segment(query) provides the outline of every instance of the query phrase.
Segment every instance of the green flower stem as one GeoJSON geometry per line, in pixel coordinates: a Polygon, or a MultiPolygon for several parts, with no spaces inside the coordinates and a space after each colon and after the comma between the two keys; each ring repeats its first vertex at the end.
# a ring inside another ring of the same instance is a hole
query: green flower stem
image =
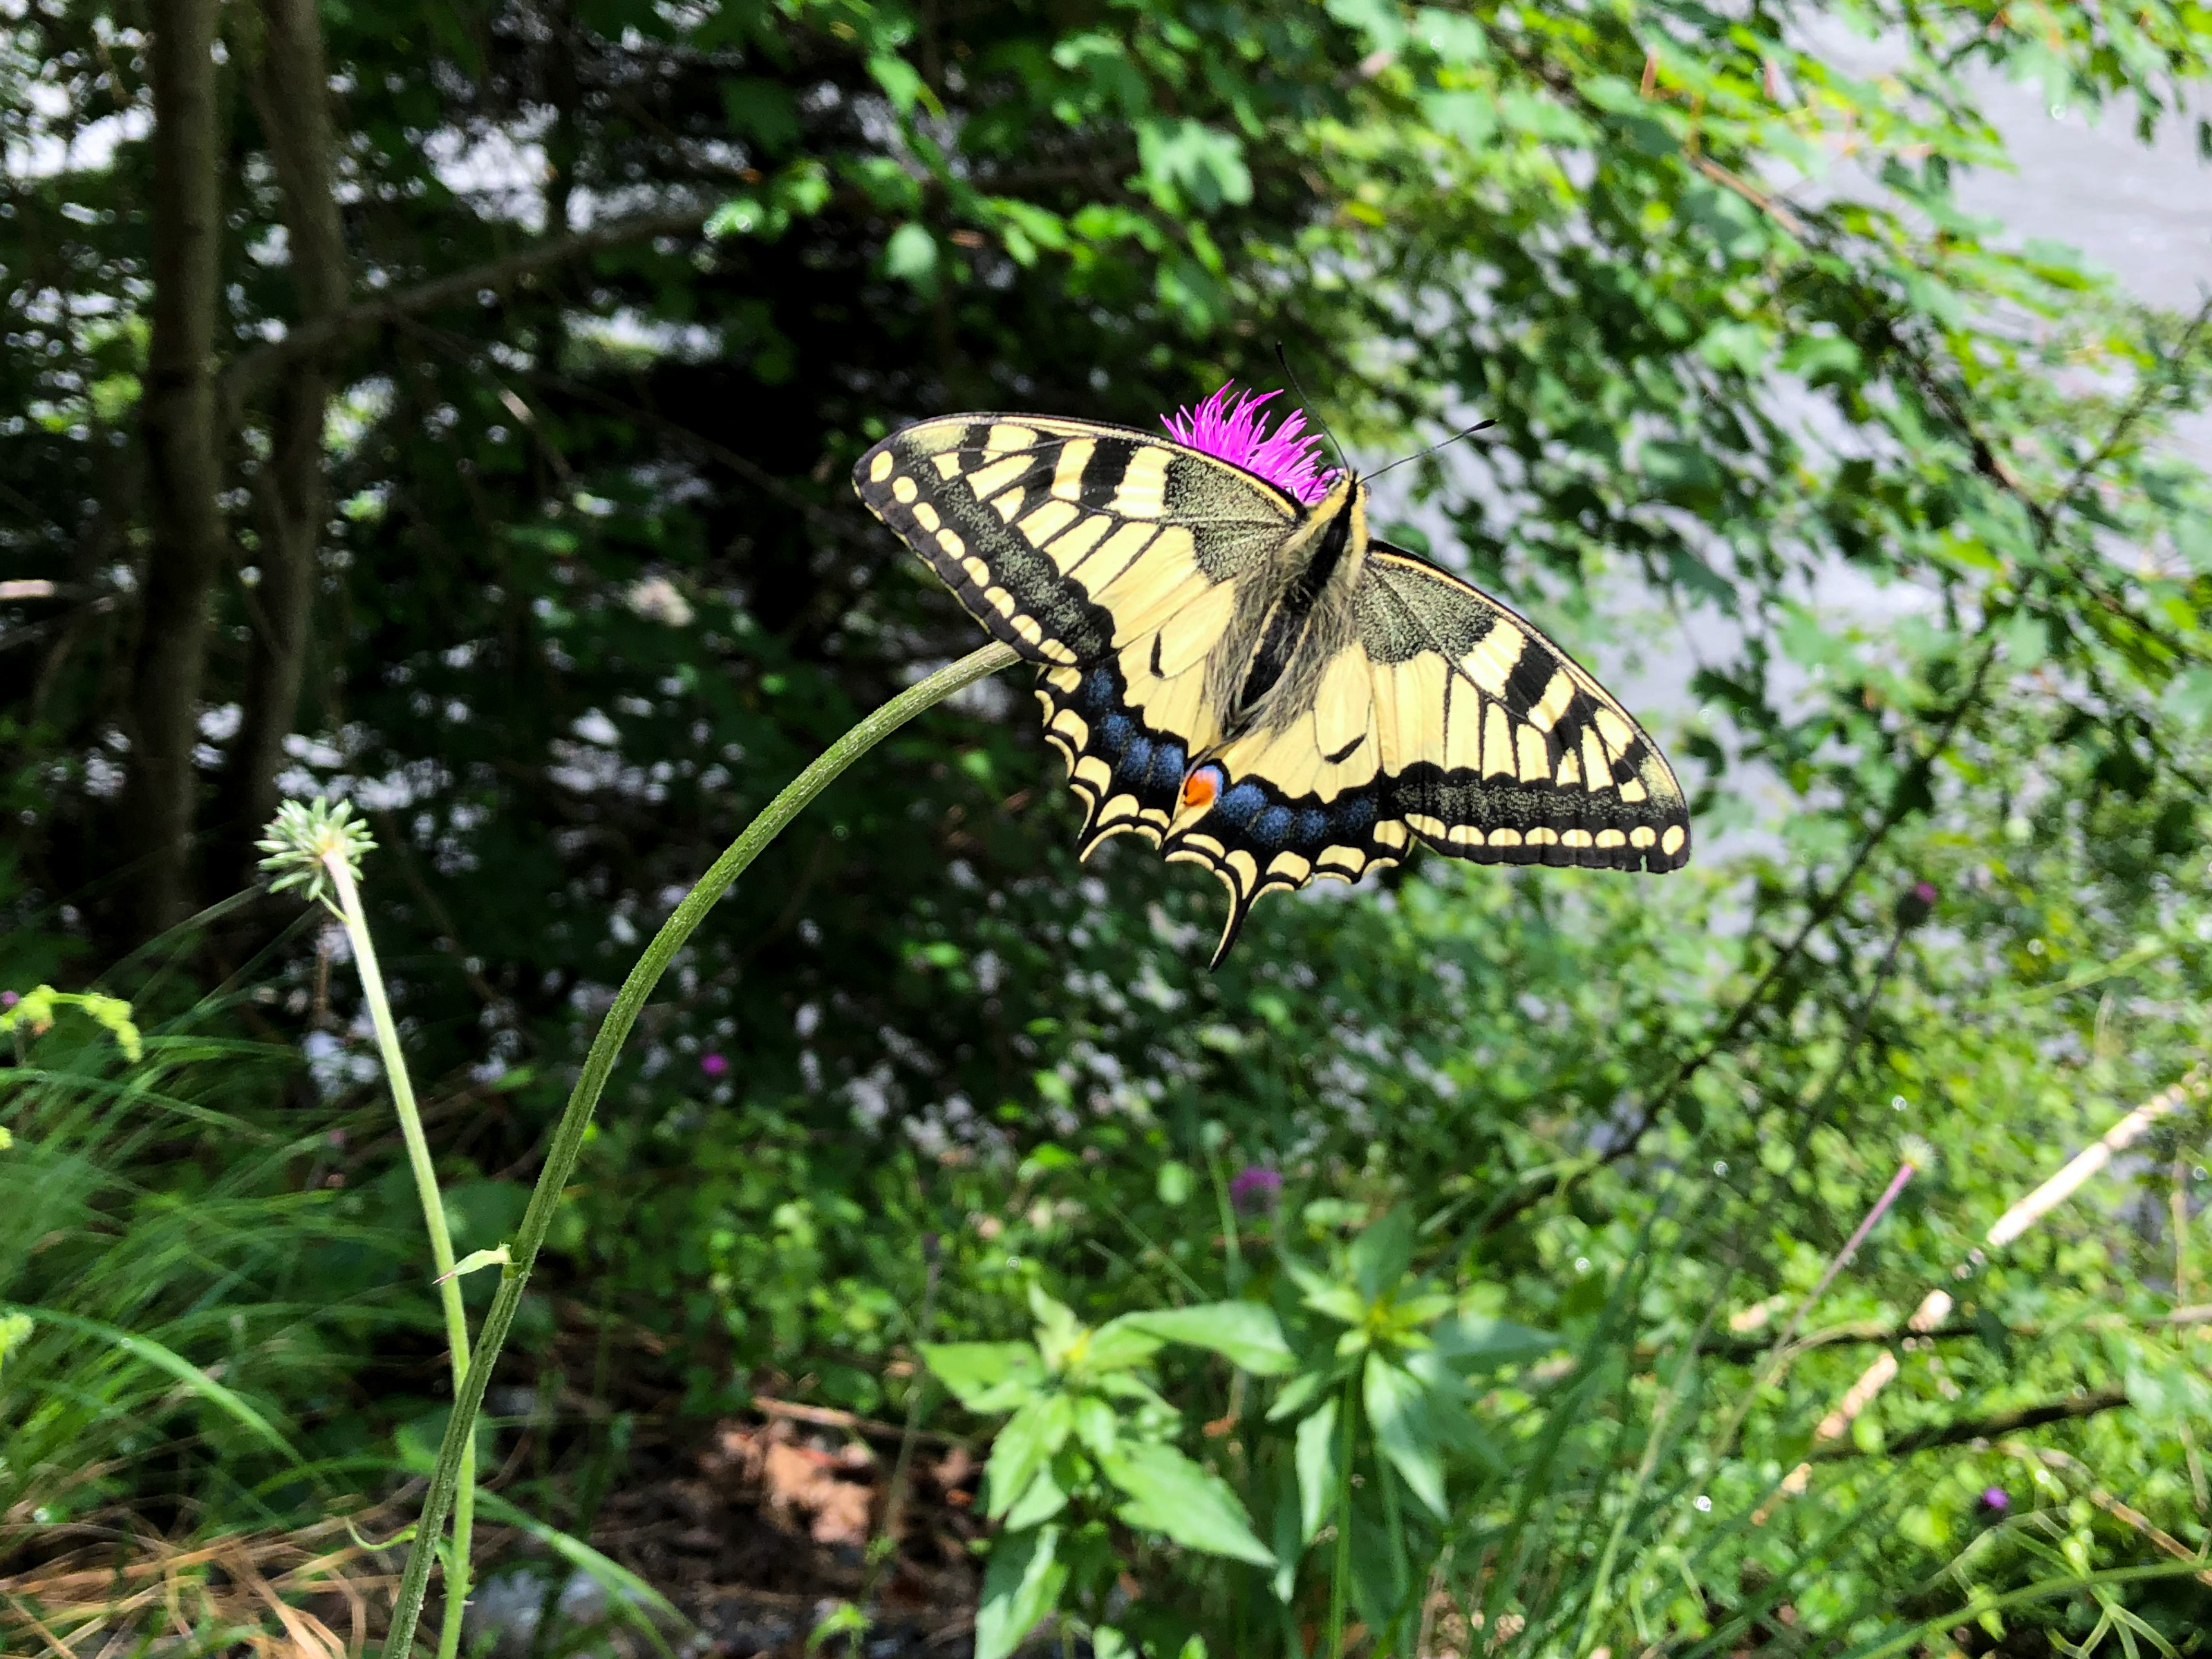
{"type": "Polygon", "coordinates": [[[1343,1420],[1339,1486],[1335,1508],[1337,1532],[1330,1585],[1325,1650],[1328,1659],[1344,1659],[1348,1592],[1351,1575],[1352,1498],[1360,1364],[1355,1364],[1346,1380],[1340,1408],[1343,1420]]]}
{"type": "MultiPolygon", "coordinates": [[[[334,848],[320,860],[334,887],[338,910],[349,939],[408,1155],[431,1247],[446,1326],[457,1403],[470,1368],[471,1351],[462,1291],[441,1192],[367,920],[346,852],[334,848]]],[[[447,1597],[439,1648],[441,1659],[455,1659],[470,1584],[476,1454],[473,1437],[465,1443],[458,1471],[452,1542],[447,1569],[447,1597]]]]}
{"type": "Polygon", "coordinates": [[[1018,659],[1012,647],[994,643],[927,678],[866,717],[781,792],[701,878],[656,935],[622,987],[595,1039],[555,1133],[477,1341],[474,1363],[460,1386],[416,1529],[383,1651],[386,1659],[407,1659],[424,1599],[435,1539],[455,1493],[485,1387],[515,1317],[526,1285],[579,1153],[592,1113],[628,1034],[664,972],[716,902],[767,845],[835,779],[860,757],[916,714],[1018,659]]]}

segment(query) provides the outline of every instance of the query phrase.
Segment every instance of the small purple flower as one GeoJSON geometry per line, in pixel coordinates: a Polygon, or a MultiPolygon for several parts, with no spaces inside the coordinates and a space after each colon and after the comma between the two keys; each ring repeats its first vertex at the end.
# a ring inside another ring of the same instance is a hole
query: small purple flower
{"type": "Polygon", "coordinates": [[[0,991],[0,1008],[12,1008],[21,1001],[20,994],[13,990],[0,991]]]}
{"type": "Polygon", "coordinates": [[[1293,409],[1269,432],[1262,407],[1279,392],[1243,392],[1230,381],[1200,404],[1163,417],[1163,423],[1177,441],[1257,474],[1292,494],[1307,506],[1322,500],[1336,477],[1335,470],[1323,470],[1316,452],[1322,441],[1321,434],[1307,432],[1304,413],[1293,409]]]}
{"type": "Polygon", "coordinates": [[[2009,1494],[2005,1489],[1994,1486],[1984,1489],[1979,1496],[1979,1503],[1984,1513],[1993,1517],[2004,1516],[2010,1508],[2009,1494]]]}
{"type": "Polygon", "coordinates": [[[1264,1166],[1250,1165],[1239,1171],[1230,1182],[1229,1189],[1231,1203],[1237,1210],[1248,1212],[1272,1206],[1279,1197],[1284,1181],[1279,1172],[1264,1166]]]}
{"type": "Polygon", "coordinates": [[[718,1052],[710,1052],[702,1056],[699,1063],[701,1071],[710,1079],[719,1079],[728,1071],[729,1062],[726,1057],[718,1052]]]}

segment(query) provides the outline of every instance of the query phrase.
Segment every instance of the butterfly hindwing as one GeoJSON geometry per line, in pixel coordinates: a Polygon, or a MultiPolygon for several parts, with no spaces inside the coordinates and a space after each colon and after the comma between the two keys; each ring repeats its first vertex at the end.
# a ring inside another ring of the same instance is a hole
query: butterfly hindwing
{"type": "Polygon", "coordinates": [[[1291,496],[1246,471],[1153,434],[1103,424],[1030,416],[970,415],[922,422],[896,433],[860,459],[854,477],[864,502],[922,555],[974,617],[995,636],[1037,664],[1048,735],[1067,761],[1072,785],[1086,803],[1085,852],[1109,835],[1134,830],[1157,840],[1166,829],[1189,757],[1218,738],[1219,705],[1207,673],[1218,649],[1255,623],[1265,604],[1255,587],[1303,511],[1291,496]]]}
{"type": "Polygon", "coordinates": [[[1394,547],[1374,544],[1360,591],[1360,645],[1375,678],[1377,705],[1390,705],[1395,744],[1386,736],[1387,810],[1437,851],[1479,861],[1671,872],[1688,861],[1690,830],[1686,799],[1669,766],[1640,725],[1596,680],[1524,617],[1470,585],[1394,547]]]}
{"type": "Polygon", "coordinates": [[[1218,796],[1203,812],[1185,812],[1164,841],[1168,857],[1205,864],[1228,886],[1232,908],[1215,960],[1226,951],[1252,902],[1269,890],[1300,888],[1318,876],[1355,882],[1370,868],[1397,863],[1414,842],[1471,861],[1672,871],[1688,859],[1687,805],[1669,768],[1638,724],[1591,677],[1522,617],[1459,580],[1381,542],[1372,544],[1352,598],[1353,625],[1343,637],[1320,641],[1296,694],[1218,753],[1218,796]]]}

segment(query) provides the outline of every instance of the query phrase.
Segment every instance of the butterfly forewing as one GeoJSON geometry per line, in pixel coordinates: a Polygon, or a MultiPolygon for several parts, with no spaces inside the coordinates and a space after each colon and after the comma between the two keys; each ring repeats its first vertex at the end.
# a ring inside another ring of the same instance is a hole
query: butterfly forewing
{"type": "Polygon", "coordinates": [[[864,502],[923,556],[969,612],[995,636],[1037,664],[1048,732],[1089,810],[1085,849],[1107,835],[1133,830],[1157,838],[1166,830],[1190,758],[1221,738],[1218,699],[1208,693],[1208,665],[1236,632],[1240,612],[1256,618],[1265,605],[1253,591],[1303,511],[1291,496],[1250,474],[1189,448],[1133,429],[1031,416],[968,415],[922,422],[897,432],[860,458],[854,476],[864,502]]]}

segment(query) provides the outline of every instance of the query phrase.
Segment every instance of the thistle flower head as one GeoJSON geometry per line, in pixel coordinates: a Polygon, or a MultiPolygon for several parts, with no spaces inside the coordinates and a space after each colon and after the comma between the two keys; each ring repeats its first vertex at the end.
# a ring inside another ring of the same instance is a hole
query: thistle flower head
{"type": "Polygon", "coordinates": [[[1250,1165],[1239,1171],[1229,1182],[1229,1194],[1232,1205],[1241,1212],[1269,1207],[1279,1198],[1284,1179],[1278,1170],[1261,1165],[1250,1165]]]}
{"type": "Polygon", "coordinates": [[[1309,506],[1321,500],[1338,476],[1334,469],[1323,470],[1317,452],[1322,440],[1319,432],[1308,432],[1304,411],[1291,409],[1270,429],[1264,405],[1279,393],[1241,392],[1230,381],[1201,404],[1162,417],[1170,434],[1184,444],[1260,475],[1309,506]]]}
{"type": "Polygon", "coordinates": [[[307,901],[328,904],[334,864],[342,865],[350,877],[358,878],[361,857],[376,847],[366,824],[353,819],[351,804],[342,800],[334,808],[325,798],[309,802],[284,801],[257,844],[266,854],[259,866],[275,875],[270,891],[303,886],[307,901]]]}

